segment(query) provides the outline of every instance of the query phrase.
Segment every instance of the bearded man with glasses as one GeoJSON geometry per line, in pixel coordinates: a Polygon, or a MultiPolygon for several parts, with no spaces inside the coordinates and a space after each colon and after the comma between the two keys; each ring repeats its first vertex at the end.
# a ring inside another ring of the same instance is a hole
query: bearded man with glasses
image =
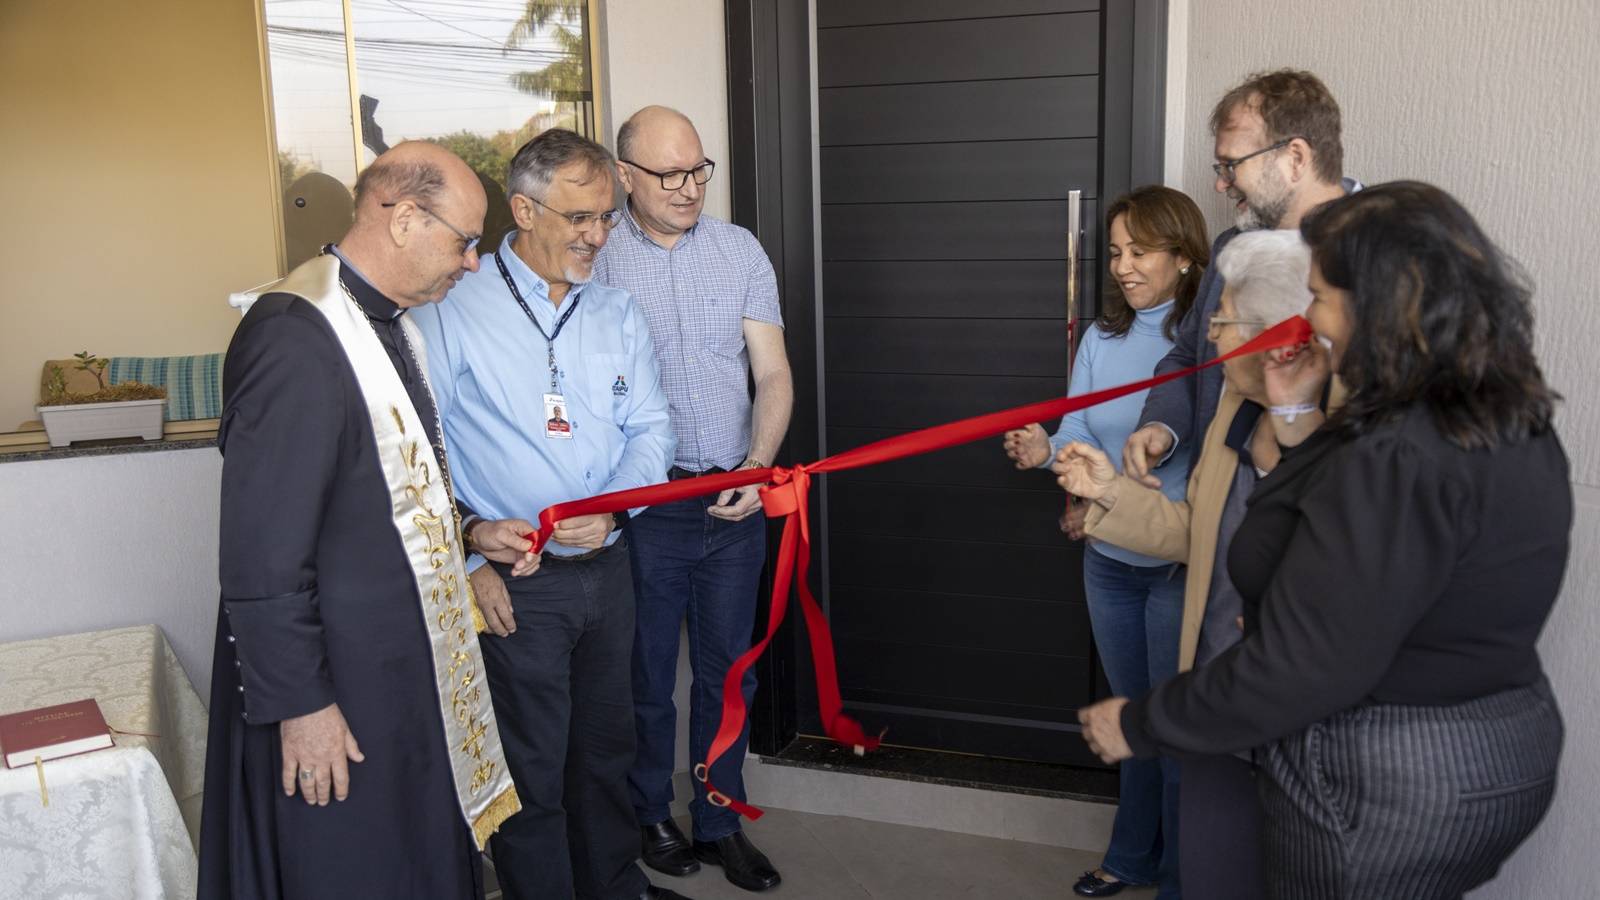
{"type": "MultiPolygon", "coordinates": [[[[1311,72],[1286,69],[1255,74],[1225,94],[1213,110],[1210,123],[1214,137],[1214,190],[1234,201],[1235,225],[1218,236],[1211,251],[1213,260],[1234,236],[1247,231],[1297,228],[1302,217],[1321,204],[1361,189],[1360,181],[1344,177],[1340,107],[1325,85],[1311,72]]],[[[1149,486],[1159,486],[1160,478],[1152,472],[1181,444],[1200,440],[1215,414],[1222,384],[1221,371],[1216,368],[1154,388],[1147,397],[1139,428],[1126,442],[1123,454],[1124,472],[1149,486]]],[[[1225,280],[1214,266],[1207,271],[1196,303],[1180,326],[1173,349],[1154,370],[1159,374],[1203,363],[1216,356],[1206,334],[1208,320],[1216,313],[1225,280]]],[[[1188,471],[1166,474],[1171,478],[1187,479],[1188,471]]]]}

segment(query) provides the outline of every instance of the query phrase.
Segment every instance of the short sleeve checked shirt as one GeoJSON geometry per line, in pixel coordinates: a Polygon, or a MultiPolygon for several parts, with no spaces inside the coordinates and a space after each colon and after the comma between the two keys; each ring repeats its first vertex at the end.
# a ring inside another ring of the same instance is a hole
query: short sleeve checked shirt
{"type": "Polygon", "coordinates": [[[600,283],[627,290],[645,313],[660,368],[661,382],[669,400],[672,425],[678,438],[675,465],[694,471],[736,467],[749,453],[751,416],[748,354],[742,333],[745,319],[782,326],[774,269],[757,239],[745,228],[705,215],[668,251],[648,236],[625,208],[623,219],[597,257],[593,277],[600,283]]]}

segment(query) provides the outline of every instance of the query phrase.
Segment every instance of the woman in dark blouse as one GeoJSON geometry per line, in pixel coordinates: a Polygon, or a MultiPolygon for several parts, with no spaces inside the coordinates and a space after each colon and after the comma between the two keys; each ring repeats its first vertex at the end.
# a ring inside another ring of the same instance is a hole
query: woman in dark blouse
{"type": "Polygon", "coordinates": [[[1529,295],[1468,212],[1432,185],[1396,181],[1341,198],[1306,219],[1300,230],[1313,252],[1311,321],[1322,341],[1297,352],[1275,354],[1265,367],[1283,462],[1258,486],[1229,552],[1228,571],[1244,601],[1246,639],[1224,655],[1135,699],[1113,698],[1080,711],[1086,740],[1104,759],[1257,750],[1269,890],[1277,898],[1454,898],[1489,879],[1549,808],[1564,730],[1534,645],[1559,591],[1568,553],[1572,500],[1566,458],[1550,423],[1556,398],[1534,360],[1529,295]],[[1351,393],[1345,405],[1324,424],[1315,402],[1333,370],[1351,393]]]}

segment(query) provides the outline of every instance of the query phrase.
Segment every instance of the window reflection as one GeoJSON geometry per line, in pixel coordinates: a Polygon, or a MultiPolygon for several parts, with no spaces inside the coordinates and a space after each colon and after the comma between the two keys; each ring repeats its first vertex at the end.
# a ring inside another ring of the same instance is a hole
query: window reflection
{"type": "Polygon", "coordinates": [[[566,127],[592,136],[594,115],[589,0],[264,0],[267,26],[288,266],[294,267],[343,233],[350,223],[355,172],[393,144],[412,139],[433,140],[455,152],[477,172],[489,196],[484,245],[492,247],[512,225],[503,187],[510,158],[523,143],[549,127],[566,127]],[[354,66],[349,65],[345,27],[347,11],[353,34],[354,66]]]}

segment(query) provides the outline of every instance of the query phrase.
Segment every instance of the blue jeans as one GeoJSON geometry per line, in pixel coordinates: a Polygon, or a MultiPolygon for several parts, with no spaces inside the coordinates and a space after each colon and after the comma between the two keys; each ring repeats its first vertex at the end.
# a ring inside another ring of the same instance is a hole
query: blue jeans
{"type": "MultiPolygon", "coordinates": [[[[632,677],[638,754],[628,779],[639,824],[652,825],[669,818],[676,747],[676,708],[673,700],[682,623],[686,620],[692,679],[690,695],[689,746],[692,765],[703,761],[720,724],[723,681],[734,660],[752,645],[758,584],[766,553],[766,519],[760,512],[738,523],[712,517],[706,511],[715,501],[715,495],[656,506],[629,521],[637,603],[632,677]]],[[[704,785],[696,780],[690,808],[695,840],[714,841],[741,829],[736,812],[708,803],[704,785]]],[[[743,801],[746,797],[741,773],[748,739],[749,725],[713,768],[709,779],[720,792],[743,801]]],[[[753,696],[756,683],[753,671],[746,674],[742,686],[747,707],[753,696]]]]}
{"type": "MultiPolygon", "coordinates": [[[[1176,564],[1140,568],[1107,557],[1090,547],[1084,553],[1084,586],[1095,643],[1112,689],[1117,696],[1138,697],[1176,673],[1184,594],[1183,568],[1176,564]]],[[[1120,800],[1102,870],[1129,884],[1161,883],[1158,898],[1178,898],[1178,768],[1174,760],[1127,760],[1120,765],[1120,800]]]]}

